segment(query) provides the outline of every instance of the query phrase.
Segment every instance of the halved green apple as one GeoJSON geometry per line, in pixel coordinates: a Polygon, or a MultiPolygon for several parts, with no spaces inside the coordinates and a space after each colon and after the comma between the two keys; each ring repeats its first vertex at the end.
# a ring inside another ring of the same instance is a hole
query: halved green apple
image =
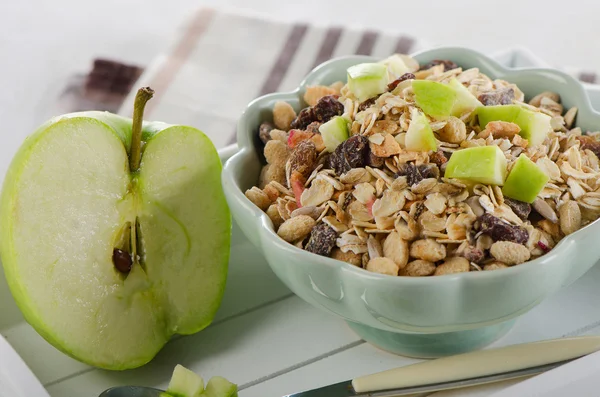
{"type": "Polygon", "coordinates": [[[433,151],[437,150],[437,142],[427,118],[423,113],[415,109],[411,113],[411,121],[405,137],[404,142],[406,149],[410,151],[433,151]]]}
{"type": "Polygon", "coordinates": [[[551,123],[551,117],[543,113],[527,109],[519,105],[501,105],[480,107],[477,112],[480,125],[482,129],[491,121],[501,121],[512,122],[518,125],[521,129],[520,135],[529,141],[529,146],[535,146],[543,143],[550,131],[552,131],[551,123]]]}
{"type": "Polygon", "coordinates": [[[513,166],[508,176],[502,189],[503,195],[507,197],[529,203],[533,203],[540,192],[542,191],[549,179],[549,176],[524,154],[521,154],[513,166]]]}
{"type": "Polygon", "coordinates": [[[348,83],[348,88],[358,100],[363,101],[386,91],[389,82],[388,73],[388,67],[382,63],[365,63],[361,64],[355,65],[347,69],[348,83]]]}
{"type": "Polygon", "coordinates": [[[507,162],[504,154],[498,146],[482,146],[463,149],[453,152],[446,166],[445,173],[445,178],[455,178],[478,183],[497,185],[502,185],[506,177],[507,167],[507,162]]]}
{"type": "Polygon", "coordinates": [[[136,104],[135,121],[102,111],[75,113],[51,119],[26,140],[14,158],[6,176],[0,201],[0,251],[6,277],[13,295],[28,322],[49,342],[67,354],[88,364],[109,369],[126,369],[140,366],[151,360],[173,334],[192,334],[208,326],[219,306],[226,282],[231,222],[220,180],[221,164],[213,143],[200,131],[191,127],[142,122],[143,105],[136,104]]]}

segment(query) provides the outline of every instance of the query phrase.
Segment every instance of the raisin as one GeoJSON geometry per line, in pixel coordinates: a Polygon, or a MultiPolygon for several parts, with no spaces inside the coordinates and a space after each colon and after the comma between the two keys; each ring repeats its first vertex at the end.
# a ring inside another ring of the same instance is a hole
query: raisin
{"type": "Polygon", "coordinates": [[[484,258],[485,256],[483,251],[475,246],[470,245],[462,251],[461,255],[465,258],[470,262],[476,263],[480,263],[484,258]]]}
{"type": "Polygon", "coordinates": [[[298,143],[290,155],[289,159],[292,173],[294,171],[299,172],[303,177],[308,178],[316,166],[317,160],[317,153],[315,144],[310,141],[306,140],[298,143]]]}
{"type": "Polygon", "coordinates": [[[484,106],[488,106],[503,105],[511,104],[515,97],[513,88],[505,88],[497,90],[486,92],[479,95],[478,99],[484,106]]]}
{"type": "Polygon", "coordinates": [[[410,73],[405,73],[397,79],[392,82],[388,85],[388,91],[392,91],[402,82],[406,80],[413,79],[413,80],[416,78],[414,74],[410,73]]]}
{"type": "Polygon", "coordinates": [[[343,104],[338,101],[337,96],[329,95],[321,98],[313,108],[313,112],[315,119],[314,121],[318,121],[323,123],[328,121],[335,116],[339,116],[343,114],[344,110],[343,104]]]}
{"type": "Polygon", "coordinates": [[[314,122],[318,122],[323,123],[335,116],[342,115],[345,107],[338,101],[337,96],[330,95],[320,98],[315,106],[303,109],[297,117],[291,122],[290,129],[296,129],[303,130],[307,129],[310,124],[314,122]]]}
{"type": "Polygon", "coordinates": [[[443,151],[439,150],[431,155],[430,156],[430,161],[440,167],[448,161],[448,159],[445,155],[443,151]]]}
{"type": "Polygon", "coordinates": [[[133,263],[131,255],[129,252],[116,248],[113,251],[112,259],[115,267],[119,272],[124,273],[128,273],[131,269],[133,263]]]}
{"type": "Polygon", "coordinates": [[[504,201],[513,211],[517,216],[523,220],[527,220],[528,217],[531,211],[531,205],[525,202],[505,197],[504,201]]]}
{"type": "Polygon", "coordinates": [[[337,233],[331,227],[324,223],[320,223],[314,227],[311,231],[310,237],[308,242],[304,250],[323,256],[329,256],[332,250],[335,246],[337,237],[337,233]]]}
{"type": "Polygon", "coordinates": [[[366,100],[359,104],[358,111],[364,111],[375,103],[378,97],[373,97],[366,100]]]}
{"type": "Polygon", "coordinates": [[[309,108],[302,109],[296,118],[291,122],[290,127],[292,129],[296,129],[303,130],[314,121],[314,117],[313,112],[311,107],[307,107],[309,108]]]}
{"type": "Polygon", "coordinates": [[[335,149],[328,159],[329,167],[335,171],[336,175],[340,175],[350,170],[350,169],[364,166],[369,147],[367,138],[361,135],[355,135],[346,140],[335,149]]]}
{"type": "Polygon", "coordinates": [[[273,124],[269,122],[264,122],[260,125],[259,130],[259,138],[260,138],[262,142],[266,144],[270,139],[271,141],[270,132],[275,128],[273,124]]]}
{"type": "Polygon", "coordinates": [[[581,149],[583,150],[588,149],[592,151],[596,156],[600,158],[600,141],[596,140],[594,137],[586,136],[577,136],[577,138],[581,143],[581,149]]]}
{"type": "Polygon", "coordinates": [[[458,68],[457,64],[450,60],[442,60],[436,59],[420,67],[420,70],[426,70],[431,68],[432,67],[442,64],[444,67],[444,71],[446,71],[458,68]]]}
{"type": "Polygon", "coordinates": [[[408,186],[412,186],[427,178],[439,178],[439,170],[435,164],[422,164],[417,166],[412,163],[405,163],[399,167],[398,173],[395,175],[400,176],[406,176],[408,186]]]}
{"type": "Polygon", "coordinates": [[[313,121],[315,122],[311,122],[306,128],[306,131],[309,132],[315,133],[316,134],[320,134],[319,127],[323,124],[317,121],[313,121]]]}
{"type": "Polygon", "coordinates": [[[490,236],[495,241],[510,241],[522,244],[525,244],[528,240],[528,232],[524,229],[518,226],[511,225],[492,215],[486,213],[478,218],[479,231],[490,236]]]}

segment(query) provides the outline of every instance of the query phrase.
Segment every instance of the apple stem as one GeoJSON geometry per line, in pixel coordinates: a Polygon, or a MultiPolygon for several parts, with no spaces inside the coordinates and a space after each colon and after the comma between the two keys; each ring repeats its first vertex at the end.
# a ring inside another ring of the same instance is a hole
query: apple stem
{"type": "Polygon", "coordinates": [[[130,168],[131,172],[137,171],[140,165],[141,159],[141,147],[142,129],[144,110],[147,102],[153,97],[154,91],[149,87],[142,87],[137,92],[134,103],[131,144],[130,151],[130,168]]]}

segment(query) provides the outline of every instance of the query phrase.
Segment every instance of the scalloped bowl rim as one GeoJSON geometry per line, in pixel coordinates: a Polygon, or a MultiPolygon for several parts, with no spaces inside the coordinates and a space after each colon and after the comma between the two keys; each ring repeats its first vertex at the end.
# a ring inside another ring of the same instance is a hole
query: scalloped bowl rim
{"type": "MultiPolygon", "coordinates": [[[[230,158],[225,164],[223,170],[224,180],[229,177],[234,188],[236,202],[246,202],[246,207],[252,210],[256,220],[260,222],[260,230],[270,241],[274,248],[285,251],[291,255],[299,255],[307,261],[319,262],[324,266],[333,267],[339,270],[353,273],[358,277],[401,285],[407,283],[429,285],[440,283],[458,282],[471,277],[478,277],[483,279],[498,278],[512,278],[532,266],[543,266],[558,256],[560,251],[567,249],[570,244],[576,244],[577,237],[581,234],[591,232],[590,229],[596,229],[600,235],[600,223],[598,219],[564,238],[548,253],[530,261],[497,271],[490,271],[468,272],[432,277],[421,277],[393,276],[371,272],[345,262],[311,253],[286,242],[275,233],[272,222],[268,216],[251,202],[233,180],[233,176],[228,175],[233,163],[241,160],[254,150],[250,144],[250,139],[244,139],[254,132],[245,130],[245,120],[249,113],[259,104],[273,98],[284,97],[297,97],[312,79],[316,75],[322,70],[344,61],[355,60],[359,63],[379,60],[379,58],[361,55],[338,57],[325,62],[316,67],[305,77],[297,88],[292,91],[271,93],[257,98],[250,102],[238,121],[238,141],[240,145],[240,151],[230,158]]],[[[568,74],[552,68],[511,68],[505,67],[487,56],[471,49],[460,47],[439,47],[412,53],[411,57],[439,50],[469,52],[484,59],[501,72],[500,78],[510,81],[510,76],[524,72],[531,73],[548,73],[556,75],[567,81],[577,89],[574,95],[578,99],[579,107],[586,106],[585,110],[597,118],[600,127],[600,112],[593,109],[589,96],[581,83],[568,74]]]]}

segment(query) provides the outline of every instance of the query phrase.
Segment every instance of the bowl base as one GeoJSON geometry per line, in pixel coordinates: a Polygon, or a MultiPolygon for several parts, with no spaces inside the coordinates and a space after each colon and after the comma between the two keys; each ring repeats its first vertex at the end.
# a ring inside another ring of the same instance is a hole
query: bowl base
{"type": "Polygon", "coordinates": [[[418,358],[434,358],[464,353],[482,348],[503,337],[515,323],[514,319],[502,323],[471,330],[428,334],[406,333],[386,331],[351,322],[347,322],[351,329],[367,342],[386,351],[400,355],[418,358]]]}

